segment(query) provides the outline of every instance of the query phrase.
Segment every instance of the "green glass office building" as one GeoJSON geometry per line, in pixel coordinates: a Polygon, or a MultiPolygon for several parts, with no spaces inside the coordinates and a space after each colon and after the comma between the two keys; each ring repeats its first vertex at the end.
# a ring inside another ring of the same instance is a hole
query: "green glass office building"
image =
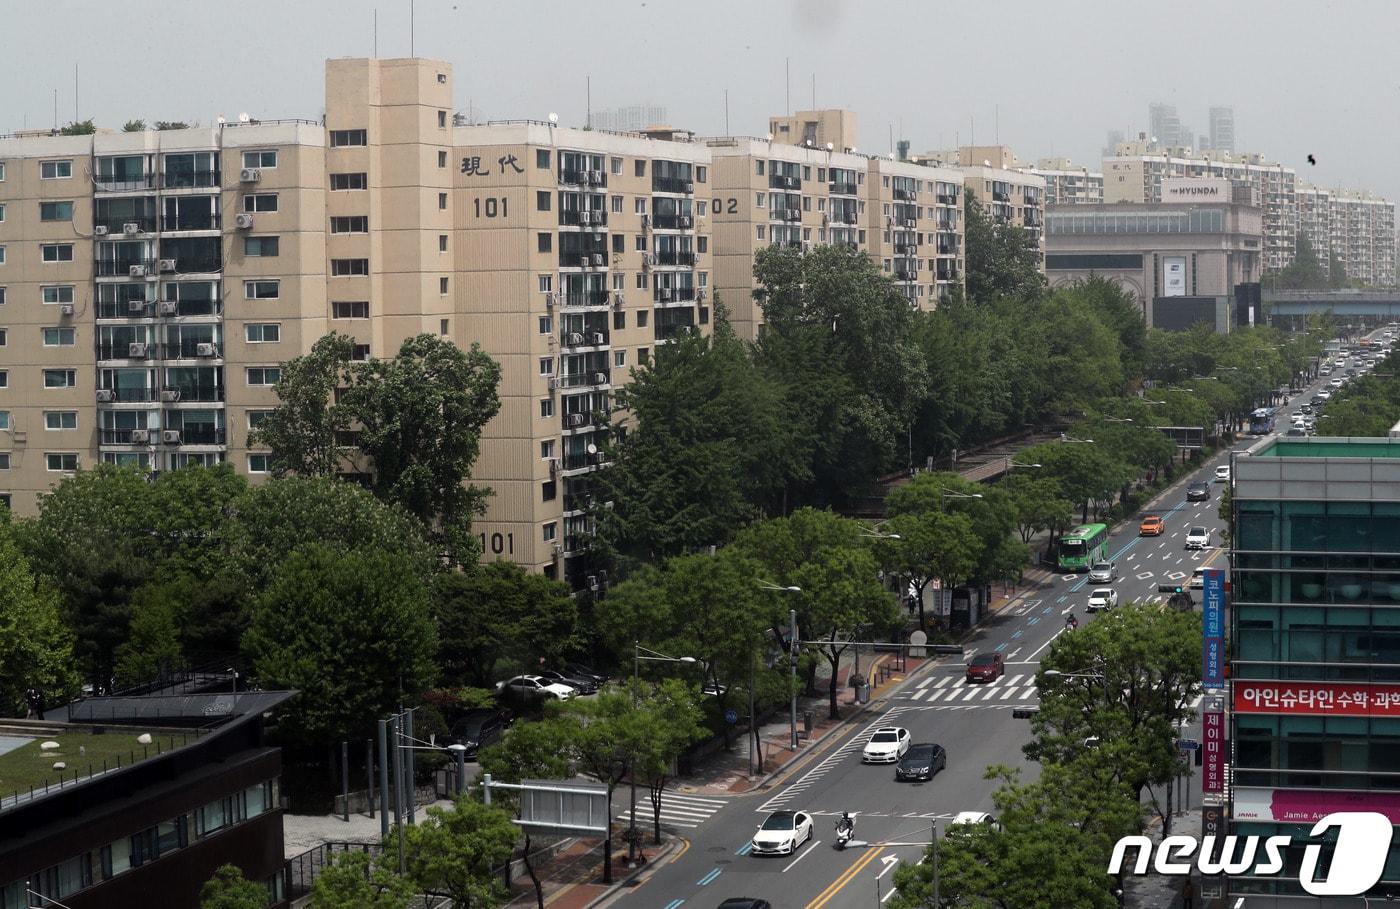
{"type": "MultiPolygon", "coordinates": [[[[1379,811],[1400,824],[1400,438],[1272,438],[1232,457],[1233,537],[1229,604],[1230,766],[1228,794],[1232,834],[1293,835],[1295,844],[1283,875],[1231,877],[1231,894],[1253,894],[1246,906],[1319,905],[1318,898],[1304,894],[1297,880],[1305,839],[1316,820],[1335,811],[1379,811]]],[[[1400,894],[1400,845],[1392,844],[1389,863],[1372,895],[1400,894]]]]}

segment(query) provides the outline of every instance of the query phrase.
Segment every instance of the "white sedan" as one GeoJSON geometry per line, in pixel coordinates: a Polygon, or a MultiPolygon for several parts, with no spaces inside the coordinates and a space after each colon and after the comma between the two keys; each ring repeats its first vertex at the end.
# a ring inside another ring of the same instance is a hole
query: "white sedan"
{"type": "Polygon", "coordinates": [[[1087,607],[1088,611],[1092,612],[1114,608],[1118,605],[1118,594],[1113,588],[1099,588],[1092,591],[1088,600],[1087,607]]]}
{"type": "Polygon", "coordinates": [[[881,727],[876,729],[862,751],[862,761],[866,763],[897,763],[909,747],[911,738],[909,730],[901,727],[881,727]]]}
{"type": "Polygon", "coordinates": [[[780,810],[772,812],[758,828],[752,840],[752,854],[791,854],[804,843],[812,838],[814,827],[812,817],[803,811],[780,810]]]}

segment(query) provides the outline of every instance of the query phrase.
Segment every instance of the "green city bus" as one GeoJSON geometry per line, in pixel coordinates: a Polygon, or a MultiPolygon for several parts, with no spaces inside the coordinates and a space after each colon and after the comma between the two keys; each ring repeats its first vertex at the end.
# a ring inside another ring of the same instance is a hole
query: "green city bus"
{"type": "Polygon", "coordinates": [[[1108,526],[1101,523],[1095,523],[1078,526],[1069,531],[1061,538],[1058,551],[1059,566],[1062,571],[1086,571],[1096,562],[1108,560],[1108,526]]]}

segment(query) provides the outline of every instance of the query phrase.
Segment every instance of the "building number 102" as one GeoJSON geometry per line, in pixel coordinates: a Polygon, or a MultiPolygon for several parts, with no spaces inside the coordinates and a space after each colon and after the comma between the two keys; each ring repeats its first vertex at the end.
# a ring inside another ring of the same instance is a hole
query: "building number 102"
{"type": "Polygon", "coordinates": [[[485,218],[508,217],[508,201],[506,197],[489,197],[484,200],[480,198],[474,199],[475,217],[481,218],[484,214],[485,218]]]}
{"type": "Polygon", "coordinates": [[[507,533],[503,534],[499,532],[492,533],[489,538],[489,549],[488,547],[488,535],[484,532],[479,535],[481,541],[483,553],[489,552],[496,555],[506,554],[513,555],[513,533],[507,533]]]}

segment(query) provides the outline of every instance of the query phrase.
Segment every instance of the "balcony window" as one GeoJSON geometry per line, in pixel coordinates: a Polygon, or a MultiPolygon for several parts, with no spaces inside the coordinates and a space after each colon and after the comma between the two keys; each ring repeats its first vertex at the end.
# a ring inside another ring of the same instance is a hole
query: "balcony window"
{"type": "MultiPolygon", "coordinates": [[[[367,129],[350,129],[348,130],[330,130],[330,147],[362,147],[367,145],[367,129]]],[[[251,165],[245,164],[245,166],[276,166],[275,162],[271,165],[251,165]]]]}
{"type": "Polygon", "coordinates": [[[278,152],[274,150],[258,150],[256,151],[245,151],[242,155],[242,167],[249,169],[270,169],[278,167],[278,152]]]}
{"type": "Polygon", "coordinates": [[[222,380],[223,372],[222,367],[169,367],[164,370],[164,387],[178,392],[182,401],[200,401],[209,402],[222,401],[224,397],[222,380]]]}
{"type": "Polygon", "coordinates": [[[264,236],[260,237],[244,237],[244,253],[246,257],[278,257],[280,247],[280,238],[276,236],[264,236]]]}
{"type": "Polygon", "coordinates": [[[95,226],[105,227],[110,234],[124,234],[133,224],[135,231],[145,233],[154,232],[156,223],[156,202],[153,196],[136,196],[132,197],[102,197],[95,199],[93,220],[95,226]]]}
{"type": "Polygon", "coordinates": [[[97,158],[95,180],[101,189],[148,188],[151,182],[147,171],[145,156],[139,155],[129,156],[109,156],[97,158]]]}
{"type": "Polygon", "coordinates": [[[218,195],[197,195],[168,197],[164,199],[162,229],[168,231],[209,230],[220,228],[218,195]]]}
{"type": "MultiPolygon", "coordinates": [[[[71,222],[73,218],[73,201],[58,201],[56,202],[40,202],[40,220],[44,222],[71,222]]],[[[0,220],[4,220],[1,215],[0,220]]]]}
{"type": "Polygon", "coordinates": [[[219,177],[215,152],[199,152],[198,153],[168,154],[163,156],[164,174],[163,180],[166,187],[174,188],[195,187],[212,187],[218,185],[219,177]]]}
{"type": "Polygon", "coordinates": [[[175,273],[198,273],[217,272],[222,269],[222,246],[220,237],[190,237],[188,238],[163,238],[160,243],[160,258],[164,260],[173,260],[175,273]]]}

